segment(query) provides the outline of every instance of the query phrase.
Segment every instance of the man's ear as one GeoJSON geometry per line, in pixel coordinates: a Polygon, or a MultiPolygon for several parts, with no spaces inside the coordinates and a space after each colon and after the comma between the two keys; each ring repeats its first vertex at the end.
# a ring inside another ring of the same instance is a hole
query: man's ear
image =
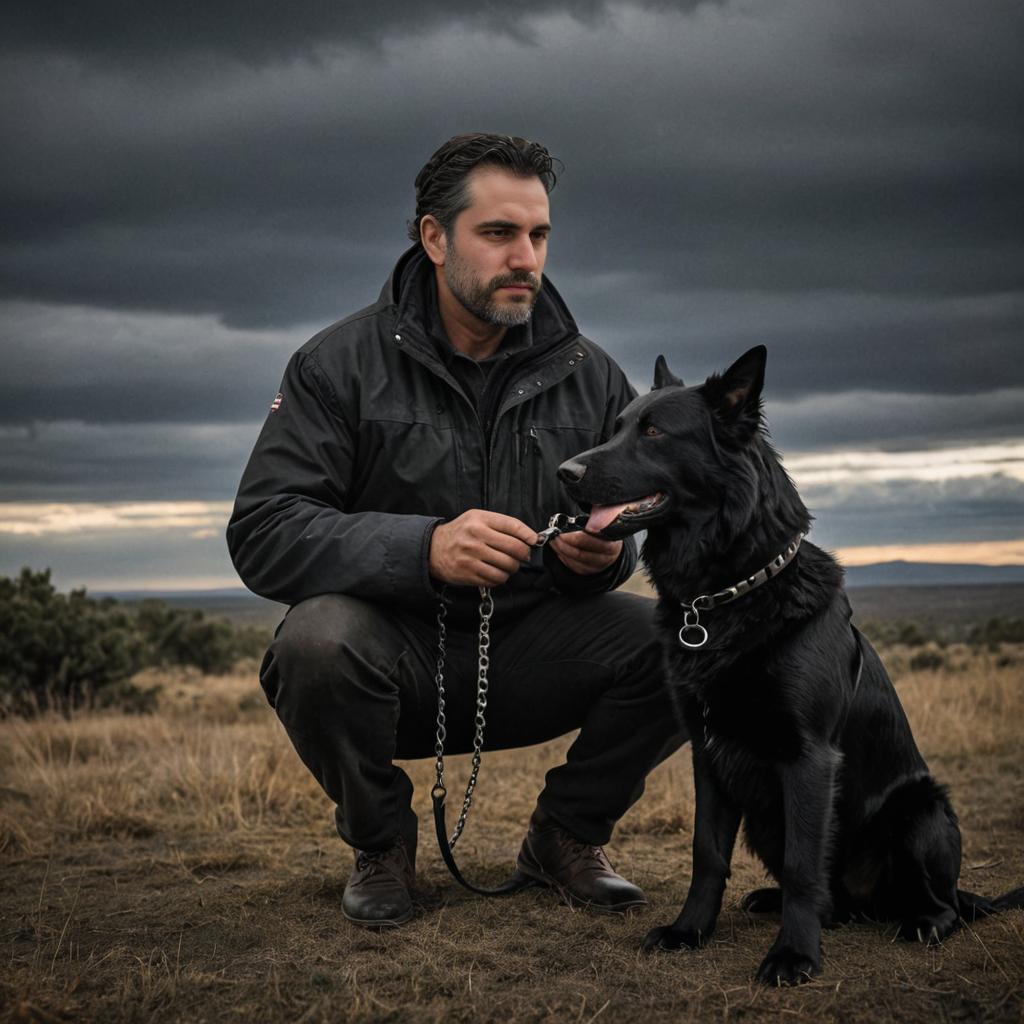
{"type": "Polygon", "coordinates": [[[664,355],[659,355],[656,361],[652,391],[660,389],[666,386],[685,386],[683,380],[673,375],[669,369],[666,361],[664,355]]]}
{"type": "Polygon", "coordinates": [[[429,259],[437,266],[444,266],[447,248],[447,239],[445,231],[440,223],[434,216],[427,214],[420,219],[420,237],[421,243],[429,259]]]}
{"type": "Polygon", "coordinates": [[[743,422],[755,426],[759,422],[761,393],[763,388],[767,351],[765,346],[759,345],[752,348],[738,359],[722,374],[709,377],[702,388],[706,400],[724,422],[743,422]]]}

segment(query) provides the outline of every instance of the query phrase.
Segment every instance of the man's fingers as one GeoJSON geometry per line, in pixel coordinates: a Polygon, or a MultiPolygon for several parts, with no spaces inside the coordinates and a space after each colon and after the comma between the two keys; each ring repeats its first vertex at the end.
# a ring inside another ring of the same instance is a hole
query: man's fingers
{"type": "Polygon", "coordinates": [[[487,544],[482,544],[479,550],[472,552],[479,561],[500,570],[508,575],[518,570],[525,559],[517,557],[518,550],[521,546],[528,552],[528,548],[515,544],[515,551],[509,552],[498,546],[487,544]]]}
{"type": "Polygon", "coordinates": [[[514,559],[519,563],[527,562],[530,558],[532,549],[531,542],[525,542],[519,537],[496,531],[492,529],[485,533],[481,539],[488,548],[514,559]]]}
{"type": "Polygon", "coordinates": [[[605,555],[618,555],[622,542],[604,539],[581,531],[561,535],[558,539],[564,542],[568,547],[576,549],[580,552],[590,552],[601,553],[605,555]]]}
{"type": "Polygon", "coordinates": [[[609,541],[582,534],[574,533],[560,536],[553,539],[551,545],[558,557],[568,568],[577,573],[585,575],[599,572],[616,561],[622,548],[622,541],[609,541]]]}
{"type": "Polygon", "coordinates": [[[494,531],[503,535],[514,538],[529,547],[536,543],[538,533],[517,518],[498,513],[490,512],[481,510],[482,521],[494,531]]]}
{"type": "Polygon", "coordinates": [[[612,559],[607,555],[598,555],[563,549],[559,550],[556,546],[556,552],[561,560],[574,569],[582,568],[596,570],[608,565],[612,559]]]}

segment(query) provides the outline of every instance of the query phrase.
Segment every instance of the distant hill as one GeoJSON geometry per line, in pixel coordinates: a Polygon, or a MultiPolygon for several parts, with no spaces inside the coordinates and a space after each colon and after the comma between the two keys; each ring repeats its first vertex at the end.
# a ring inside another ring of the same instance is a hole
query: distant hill
{"type": "MultiPolygon", "coordinates": [[[[894,562],[847,568],[847,577],[856,618],[921,618],[939,623],[964,625],[998,616],[1024,617],[1024,566],[999,566],[894,562]]],[[[181,591],[152,590],[94,591],[92,596],[111,596],[129,603],[155,598],[177,607],[197,607],[210,616],[222,618],[239,625],[274,627],[284,616],[287,606],[255,596],[242,588],[224,588],[213,590],[181,591]]],[[[634,592],[651,593],[649,586],[638,573],[626,586],[634,592]]]]}
{"type": "Polygon", "coordinates": [[[892,561],[861,566],[846,567],[846,578],[848,586],[853,587],[956,585],[981,585],[1015,583],[1024,583],[1024,565],[994,566],[975,564],[937,563],[919,563],[903,561],[892,561]]]}
{"type": "MultiPolygon", "coordinates": [[[[977,564],[939,563],[922,563],[903,561],[890,561],[846,568],[846,580],[849,587],[885,587],[1020,584],[1024,583],[1024,565],[993,566],[977,564]]],[[[176,605],[199,607],[213,611],[218,607],[235,610],[239,607],[261,608],[274,613],[285,608],[275,602],[257,597],[242,587],[191,591],[153,590],[91,591],[94,597],[109,596],[129,602],[151,599],[160,599],[176,605]]]]}
{"type": "Polygon", "coordinates": [[[225,619],[236,625],[255,626],[273,628],[280,622],[287,610],[287,606],[257,596],[242,588],[224,588],[213,590],[178,591],[151,590],[101,591],[91,592],[93,596],[109,596],[129,604],[135,604],[148,599],[160,600],[175,608],[199,608],[208,616],[225,619]]]}

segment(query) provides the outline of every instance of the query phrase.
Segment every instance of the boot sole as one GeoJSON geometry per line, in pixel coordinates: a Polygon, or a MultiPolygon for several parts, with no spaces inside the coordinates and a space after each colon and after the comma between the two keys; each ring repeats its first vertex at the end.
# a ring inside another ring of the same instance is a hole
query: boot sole
{"type": "Polygon", "coordinates": [[[343,915],[348,922],[368,930],[385,930],[398,927],[410,921],[415,914],[411,908],[406,914],[397,917],[384,919],[364,919],[351,916],[343,910],[343,915]]]}

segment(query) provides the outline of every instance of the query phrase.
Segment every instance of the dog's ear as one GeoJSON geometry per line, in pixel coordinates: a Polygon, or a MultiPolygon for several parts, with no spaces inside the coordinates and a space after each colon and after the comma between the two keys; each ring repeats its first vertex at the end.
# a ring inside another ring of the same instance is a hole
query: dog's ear
{"type": "Polygon", "coordinates": [[[761,393],[763,388],[767,351],[763,344],[752,348],[738,359],[722,374],[709,377],[702,389],[706,399],[724,422],[745,424],[753,431],[760,421],[761,393]]]}
{"type": "Polygon", "coordinates": [[[662,354],[657,357],[654,374],[654,382],[651,390],[657,390],[669,385],[674,386],[685,386],[683,380],[673,375],[669,369],[666,360],[662,354]]]}

